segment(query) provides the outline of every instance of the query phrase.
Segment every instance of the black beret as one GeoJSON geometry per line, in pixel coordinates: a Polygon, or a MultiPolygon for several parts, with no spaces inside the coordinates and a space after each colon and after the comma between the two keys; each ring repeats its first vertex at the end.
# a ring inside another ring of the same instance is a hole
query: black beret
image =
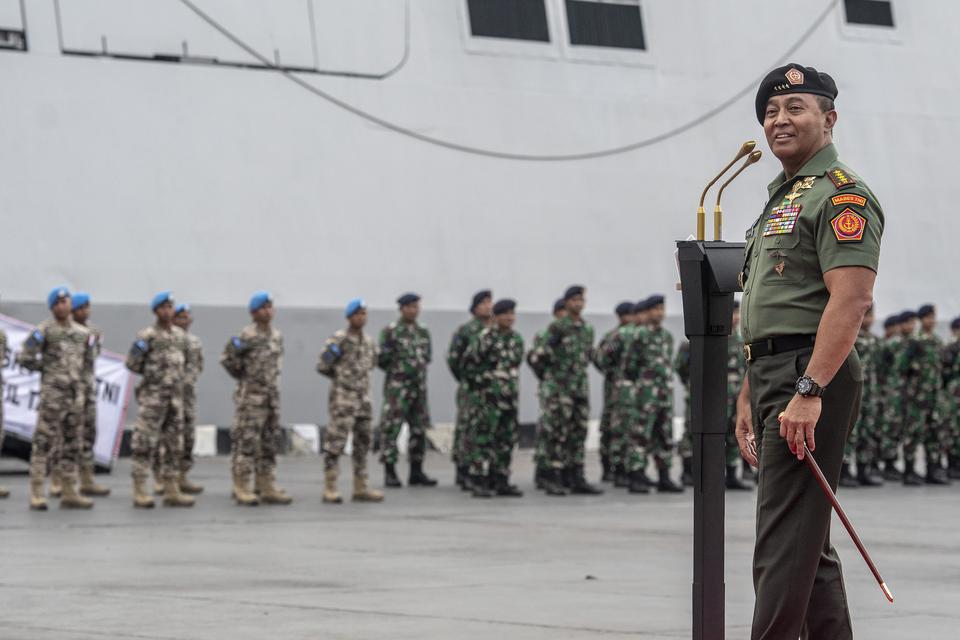
{"type": "Polygon", "coordinates": [[[473,297],[469,309],[470,313],[482,302],[487,299],[492,299],[492,290],[487,289],[476,292],[473,297]]]}
{"type": "Polygon", "coordinates": [[[922,318],[926,317],[935,313],[935,309],[934,305],[930,304],[924,304],[918,309],[917,313],[917,317],[922,318]]]}
{"type": "Polygon", "coordinates": [[[516,306],[516,302],[511,299],[501,299],[496,302],[493,307],[493,315],[500,315],[514,310],[516,306]]]}
{"type": "Polygon", "coordinates": [[[917,313],[911,310],[906,310],[901,313],[899,317],[901,323],[918,318],[917,317],[917,313]]]}
{"type": "Polygon", "coordinates": [[[655,294],[650,296],[647,300],[648,308],[651,309],[657,305],[661,305],[665,303],[665,297],[660,294],[655,294]]]}
{"type": "Polygon", "coordinates": [[[568,287],[563,296],[564,300],[568,300],[574,297],[579,295],[583,295],[585,291],[585,287],[581,285],[573,285],[568,287]]]}
{"type": "Polygon", "coordinates": [[[839,95],[836,83],[830,75],[818,71],[812,67],[805,67],[795,63],[791,63],[773,70],[761,81],[758,89],[755,104],[758,121],[763,125],[767,103],[770,98],[775,95],[802,93],[818,95],[834,99],[839,95]]]}
{"type": "Polygon", "coordinates": [[[960,329],[960,317],[959,317],[952,319],[950,326],[951,330],[955,330],[960,329]]]}
{"type": "Polygon", "coordinates": [[[398,305],[401,307],[418,301],[422,298],[418,294],[410,292],[412,293],[406,293],[400,296],[397,300],[398,305]]]}
{"type": "Polygon", "coordinates": [[[620,302],[615,308],[615,315],[620,316],[628,315],[634,313],[634,304],[630,302],[620,302]]]}
{"type": "Polygon", "coordinates": [[[887,317],[884,321],[883,326],[885,328],[890,328],[900,324],[900,319],[899,315],[892,315],[887,317]]]}
{"type": "Polygon", "coordinates": [[[634,313],[637,313],[647,311],[650,309],[649,298],[645,298],[637,302],[634,306],[634,313]]]}
{"type": "Polygon", "coordinates": [[[555,301],[553,308],[553,312],[554,314],[561,310],[565,310],[565,299],[560,298],[555,301]]]}

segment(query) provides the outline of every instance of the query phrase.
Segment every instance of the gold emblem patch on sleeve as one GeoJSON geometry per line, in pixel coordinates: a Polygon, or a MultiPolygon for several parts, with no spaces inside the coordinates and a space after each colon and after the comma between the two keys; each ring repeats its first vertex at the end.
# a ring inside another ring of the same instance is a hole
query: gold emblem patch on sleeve
{"type": "Polygon", "coordinates": [[[867,221],[865,218],[849,208],[847,208],[831,220],[831,224],[838,242],[857,242],[862,241],[863,235],[867,221]]]}

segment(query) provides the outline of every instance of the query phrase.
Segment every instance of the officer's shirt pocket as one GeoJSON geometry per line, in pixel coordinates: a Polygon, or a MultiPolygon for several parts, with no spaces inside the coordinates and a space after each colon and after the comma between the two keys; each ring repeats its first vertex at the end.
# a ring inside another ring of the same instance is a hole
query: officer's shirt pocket
{"type": "Polygon", "coordinates": [[[784,285],[795,284],[804,280],[805,276],[805,267],[800,246],[800,231],[796,227],[791,233],[770,235],[762,238],[761,256],[757,265],[759,273],[751,273],[750,277],[759,277],[765,285],[784,285]]]}

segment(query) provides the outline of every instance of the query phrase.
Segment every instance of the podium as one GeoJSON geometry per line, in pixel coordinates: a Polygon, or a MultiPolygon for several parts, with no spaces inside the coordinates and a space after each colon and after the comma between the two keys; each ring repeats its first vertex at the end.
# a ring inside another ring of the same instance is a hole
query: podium
{"type": "Polygon", "coordinates": [[[732,329],[734,293],[742,290],[738,278],[744,263],[744,244],[718,241],[688,241],[677,241],[683,305],[684,331],[690,343],[690,372],[691,432],[693,447],[694,505],[694,578],[692,592],[693,640],[724,640],[724,543],[725,439],[727,427],[727,370],[728,342],[732,329]]]}

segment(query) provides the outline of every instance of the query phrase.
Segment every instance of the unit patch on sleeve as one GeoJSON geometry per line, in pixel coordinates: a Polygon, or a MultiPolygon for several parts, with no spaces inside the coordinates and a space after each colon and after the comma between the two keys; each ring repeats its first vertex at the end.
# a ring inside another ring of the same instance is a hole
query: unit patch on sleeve
{"type": "Polygon", "coordinates": [[[863,196],[855,194],[841,194],[831,197],[831,201],[834,206],[853,205],[862,207],[866,205],[867,201],[867,198],[863,196]]]}
{"type": "Polygon", "coordinates": [[[861,242],[867,221],[866,219],[851,209],[847,208],[831,220],[831,224],[835,233],[836,238],[840,242],[861,242]]]}
{"type": "Polygon", "coordinates": [[[828,177],[835,186],[838,189],[856,184],[855,180],[840,168],[833,168],[827,172],[828,177]]]}
{"type": "Polygon", "coordinates": [[[802,205],[782,205],[772,209],[763,227],[762,234],[764,237],[792,233],[800,212],[802,205]]]}

